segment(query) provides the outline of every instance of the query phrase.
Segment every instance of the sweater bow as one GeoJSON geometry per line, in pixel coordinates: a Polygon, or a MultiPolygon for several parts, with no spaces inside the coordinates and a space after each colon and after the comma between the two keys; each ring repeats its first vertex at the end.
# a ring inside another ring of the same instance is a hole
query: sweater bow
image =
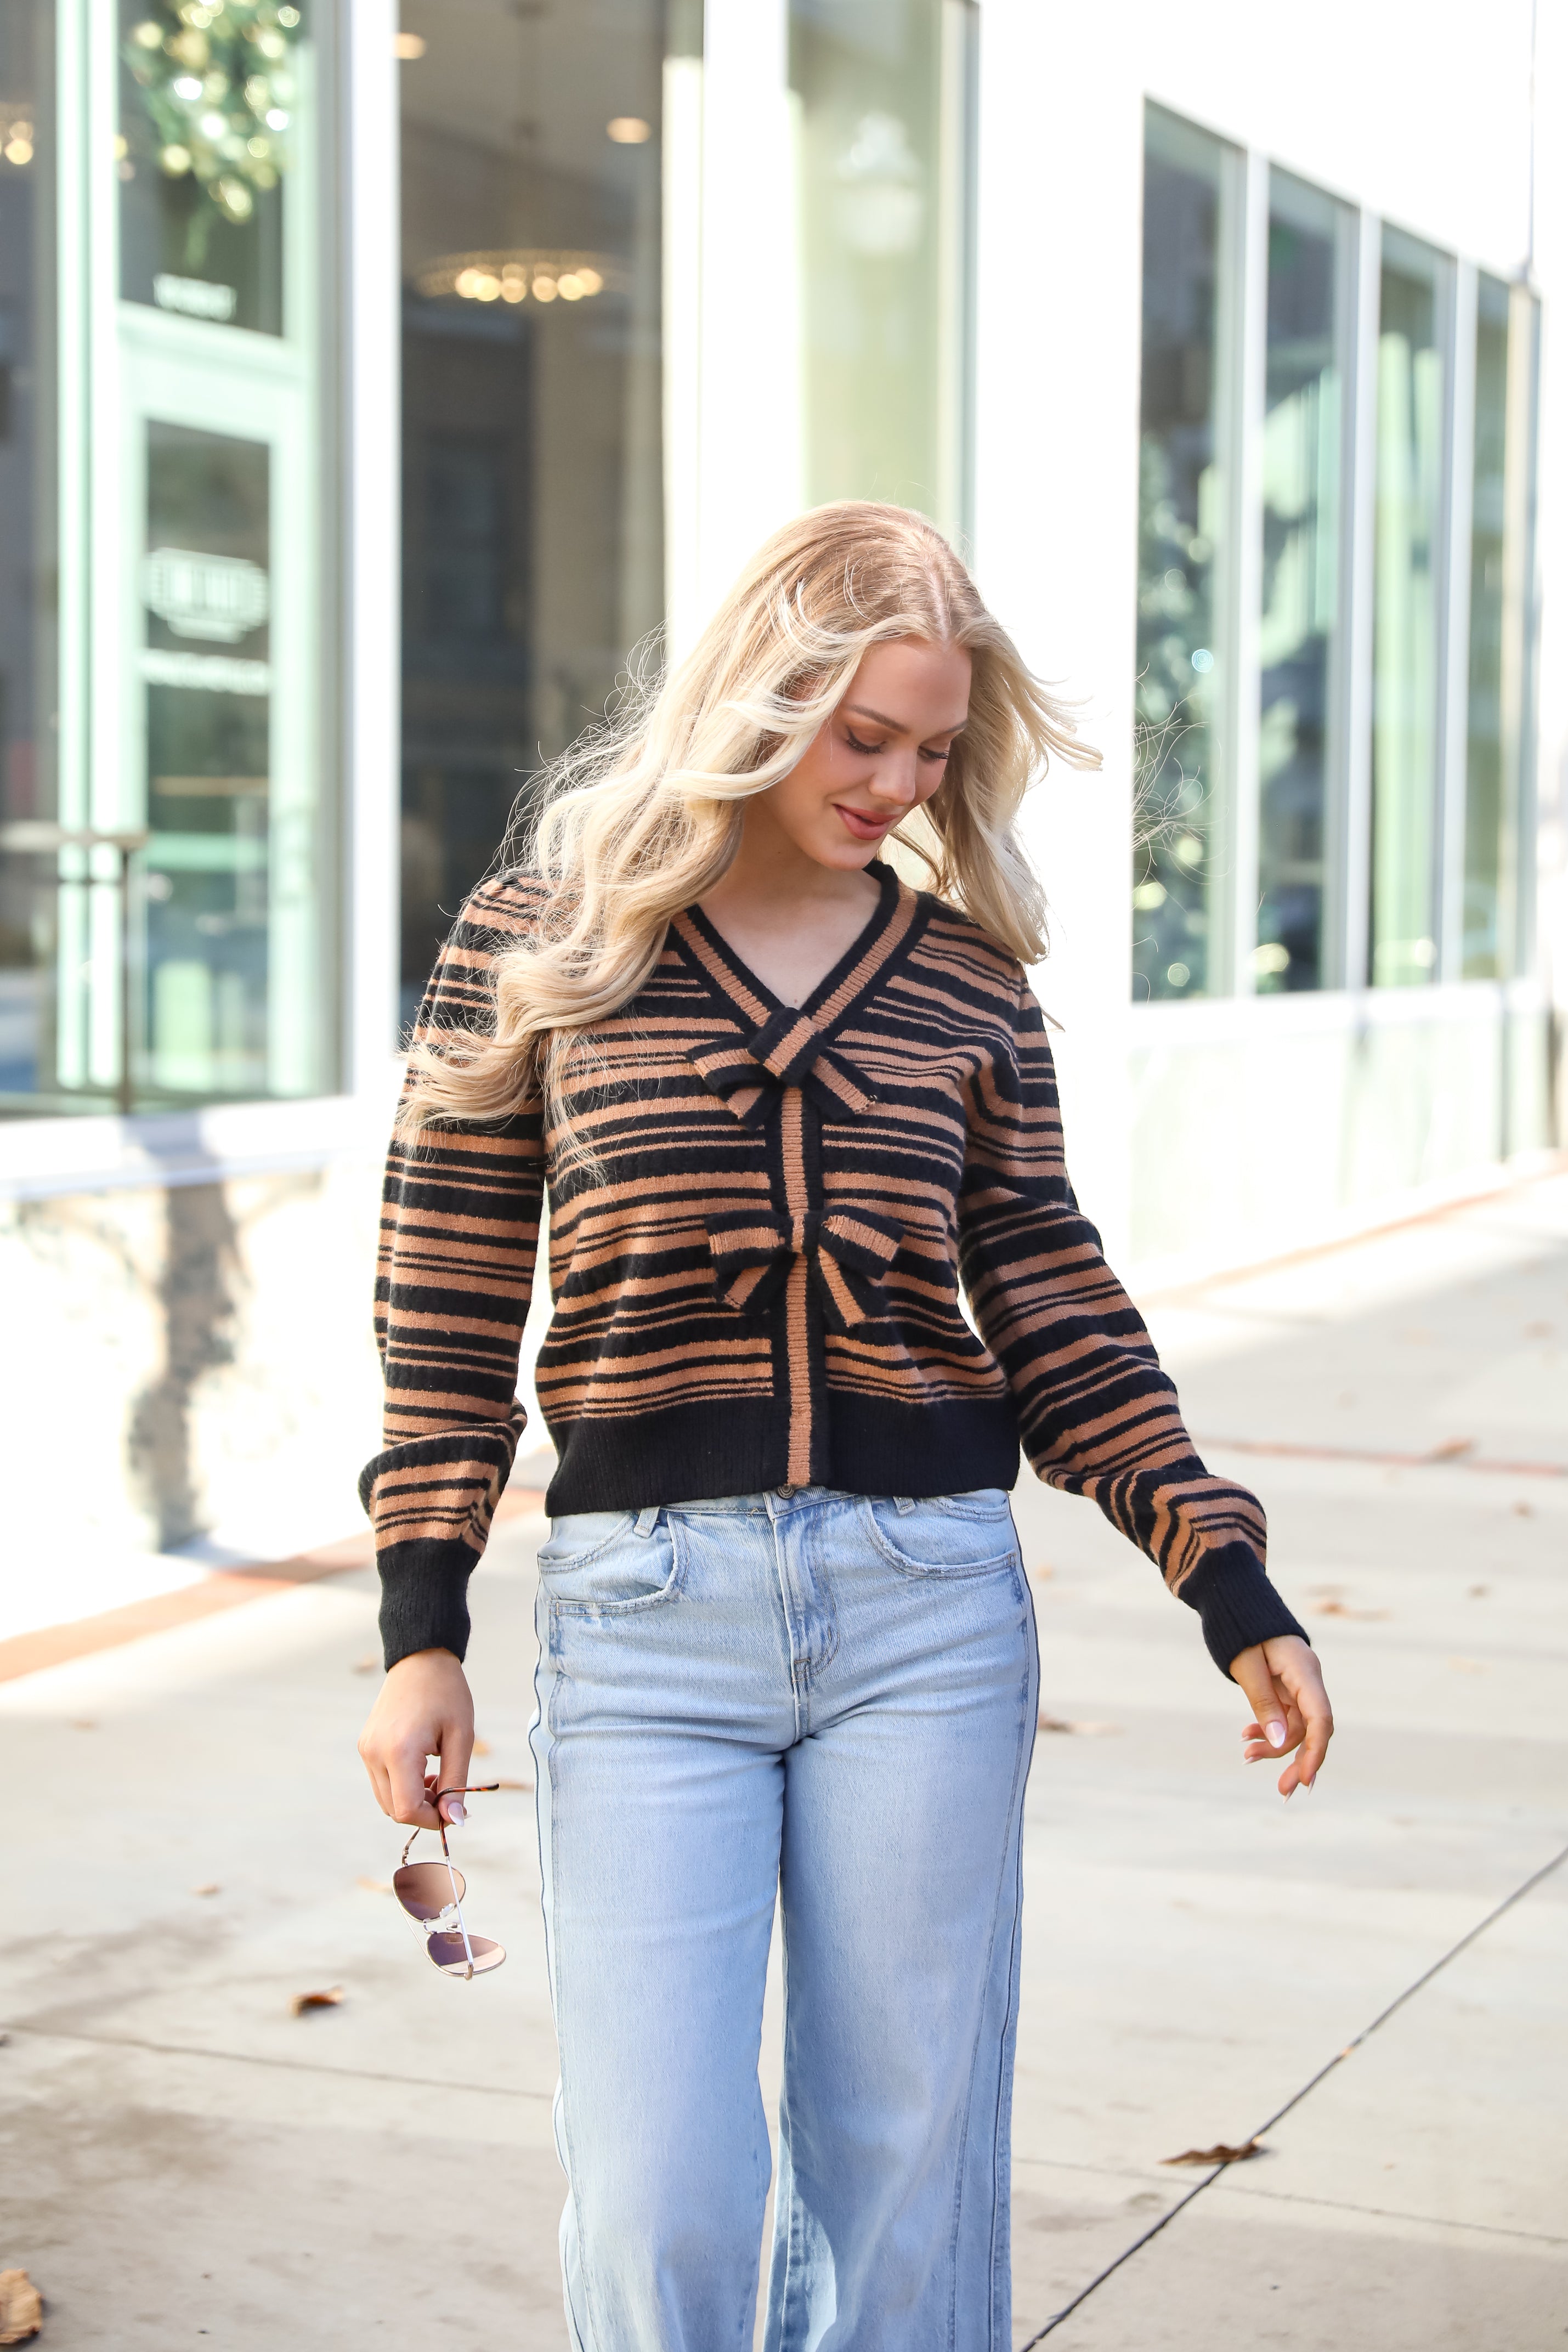
{"type": "Polygon", "coordinates": [[[842,1120],[858,1117],[875,1098],[851,1065],[829,1045],[813,1023],[799,1011],[782,1007],[748,1038],[712,1040],[688,1048],[688,1056],[707,1087],[747,1126],[758,1129],[777,1113],[786,1087],[804,1087],[825,1117],[842,1120]]]}
{"type": "Polygon", "coordinates": [[[903,1241],[903,1228],[889,1219],[861,1209],[784,1215],[767,1208],[713,1216],[707,1224],[717,1296],[738,1309],[761,1314],[782,1288],[797,1258],[805,1259],[831,1328],[842,1332],[887,1312],[882,1282],[903,1241]]]}

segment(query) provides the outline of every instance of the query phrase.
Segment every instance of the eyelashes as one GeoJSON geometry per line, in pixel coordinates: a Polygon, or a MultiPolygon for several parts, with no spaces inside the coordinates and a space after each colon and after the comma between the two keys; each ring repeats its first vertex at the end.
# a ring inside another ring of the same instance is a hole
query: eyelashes
{"type": "MultiPolygon", "coordinates": [[[[873,755],[885,749],[885,745],[867,743],[859,740],[851,729],[846,728],[844,740],[847,747],[851,751],[862,756],[873,755]]],[[[929,764],[945,764],[950,756],[950,751],[936,751],[923,748],[918,756],[929,764]]]]}

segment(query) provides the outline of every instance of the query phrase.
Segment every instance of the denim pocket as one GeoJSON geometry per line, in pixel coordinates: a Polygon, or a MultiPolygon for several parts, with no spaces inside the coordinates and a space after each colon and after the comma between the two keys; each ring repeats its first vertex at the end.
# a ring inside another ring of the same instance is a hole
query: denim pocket
{"type": "Polygon", "coordinates": [[[936,1577],[977,1575],[1013,1569],[1019,1559],[1018,1540],[1008,1499],[1003,1490],[978,1490],[971,1494],[917,1500],[902,1510],[895,1499],[863,1497],[860,1506],[872,1541],[883,1557],[906,1574],[936,1577]]]}
{"type": "Polygon", "coordinates": [[[538,1554],[538,1575],[554,1609],[611,1615],[645,1609],[674,1596],[680,1584],[681,1564],[668,1516],[662,1512],[645,1533],[642,1515],[622,1511],[574,1514],[553,1522],[550,1536],[538,1554]]]}

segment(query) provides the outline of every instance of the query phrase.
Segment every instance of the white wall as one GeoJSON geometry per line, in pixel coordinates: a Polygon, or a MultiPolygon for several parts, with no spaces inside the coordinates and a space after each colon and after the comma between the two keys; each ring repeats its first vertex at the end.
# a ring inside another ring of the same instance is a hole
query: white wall
{"type": "MultiPolygon", "coordinates": [[[[1071,1160],[1080,1192],[1118,1255],[1132,1244],[1134,1128],[1129,891],[1135,596],[1142,112],[1145,95],[1507,278],[1520,273],[1529,241],[1530,0],[1498,0],[1488,11],[1382,0],[1329,0],[1310,13],[1239,0],[1127,0],[1113,8],[1044,8],[1035,0],[983,0],[976,562],[983,589],[1038,669],[1084,699],[1083,728],[1105,754],[1099,776],[1061,772],[1040,789],[1030,832],[1055,911],[1052,956],[1040,979],[1043,1001],[1064,1025],[1059,1046],[1071,1160]]],[[[1568,177],[1554,131],[1568,90],[1568,11],[1542,7],[1539,68],[1538,278],[1546,308],[1542,490],[1542,795],[1558,794],[1568,746],[1568,484],[1552,441],[1552,294],[1568,269],[1568,177]]],[[[1560,934],[1565,921],[1562,823],[1547,814],[1542,890],[1560,934]]],[[[1203,1136],[1180,1138],[1181,1181],[1204,1189],[1203,1136]]],[[[1273,1001],[1237,1008],[1252,1039],[1273,1001]]]]}

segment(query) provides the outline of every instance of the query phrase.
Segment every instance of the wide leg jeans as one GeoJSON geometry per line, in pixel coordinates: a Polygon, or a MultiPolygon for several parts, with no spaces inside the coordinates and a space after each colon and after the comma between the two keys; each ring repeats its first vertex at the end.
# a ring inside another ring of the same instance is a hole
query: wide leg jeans
{"type": "Polygon", "coordinates": [[[548,1951],[561,2067],[555,2134],[569,2184],[560,2249],[574,2352],[750,2352],[770,2153],[758,2074],[764,1987],[776,1898],[782,1911],[787,2010],[778,2191],[766,2336],[767,2352],[1003,2352],[1010,2343],[1008,2142],[1019,1980],[1021,1811],[1038,1706],[1033,1613],[1006,1496],[998,1490],[910,1502],[805,1489],[558,1520],[539,1559],[537,1784],[548,1951]]]}

